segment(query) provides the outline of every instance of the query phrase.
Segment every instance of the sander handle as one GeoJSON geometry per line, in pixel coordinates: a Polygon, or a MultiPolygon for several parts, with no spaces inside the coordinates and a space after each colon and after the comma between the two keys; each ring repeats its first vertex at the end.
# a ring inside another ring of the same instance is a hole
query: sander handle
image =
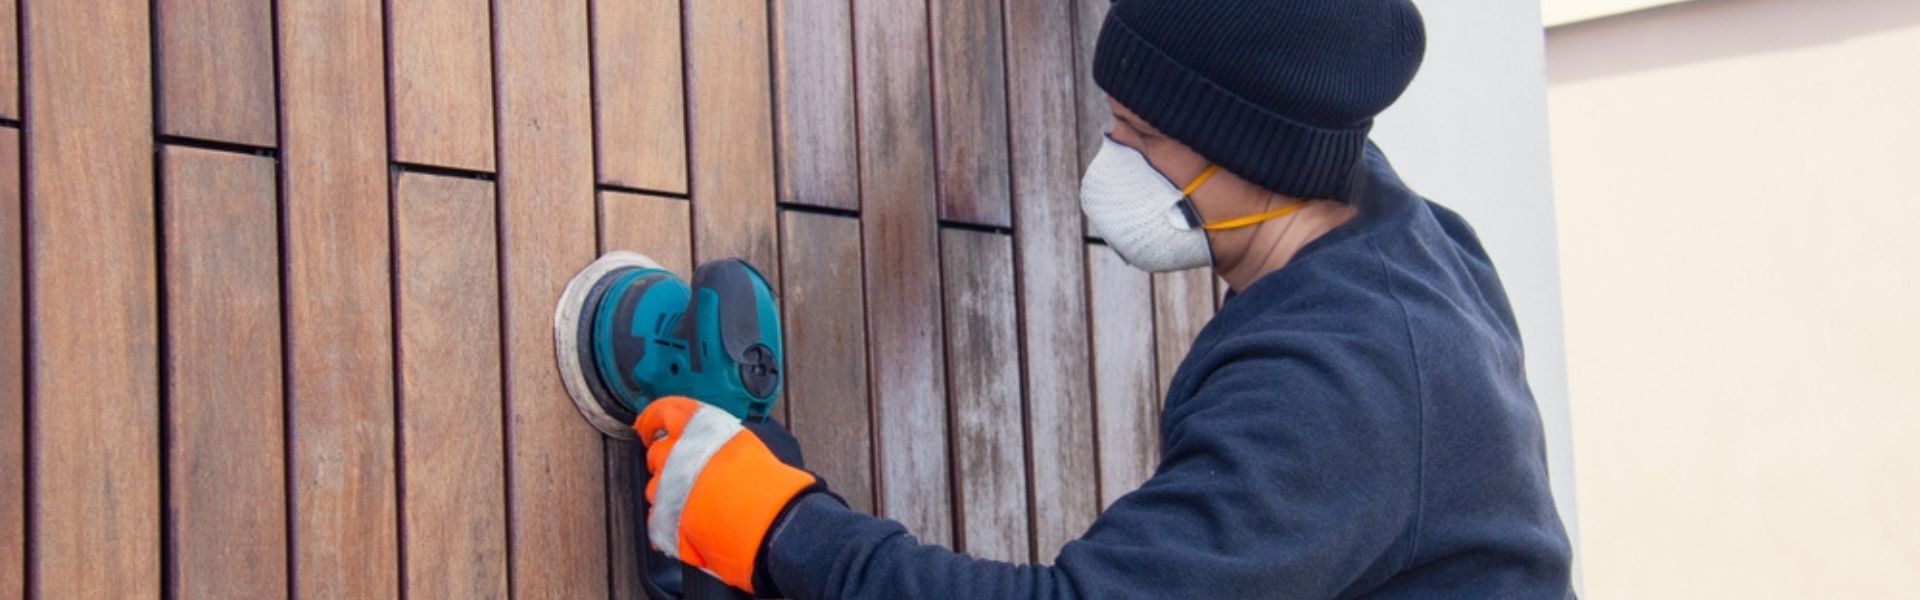
{"type": "Polygon", "coordinates": [[[747,600],[753,596],[728,585],[695,567],[683,565],[682,575],[683,589],[682,600],[747,600]]]}

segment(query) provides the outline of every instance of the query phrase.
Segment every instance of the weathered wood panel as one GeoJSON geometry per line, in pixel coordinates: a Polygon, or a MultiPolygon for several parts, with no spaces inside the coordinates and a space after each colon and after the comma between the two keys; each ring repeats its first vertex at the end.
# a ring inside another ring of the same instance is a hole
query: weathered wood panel
{"type": "MultiPolygon", "coordinates": [[[[690,275],[692,267],[689,204],[684,200],[615,192],[600,192],[600,251],[632,250],[646,255],[668,269],[683,276],[690,275]]],[[[645,457],[644,447],[631,441],[608,440],[606,462],[609,565],[611,572],[611,596],[623,600],[646,600],[641,583],[642,554],[646,549],[644,534],[646,515],[638,514],[636,500],[644,491],[645,482],[635,479],[633,465],[645,457]]]]}
{"type": "Polygon", "coordinates": [[[274,147],[277,141],[272,0],[155,0],[154,9],[158,34],[159,105],[160,131],[164,134],[263,147],[274,147]]]}
{"type": "Polygon", "coordinates": [[[26,111],[34,121],[26,131],[28,280],[32,340],[29,345],[30,517],[29,528],[37,534],[29,563],[30,597],[53,599],[135,599],[161,596],[160,433],[154,161],[148,6],[121,0],[29,0],[23,22],[27,65],[26,111]]]}
{"type": "Polygon", "coordinates": [[[393,192],[398,382],[397,416],[400,424],[403,564],[406,596],[418,598],[505,598],[508,592],[507,514],[503,465],[499,286],[496,271],[494,189],[485,181],[405,173],[398,175],[393,192]]]}
{"type": "Polygon", "coordinates": [[[847,2],[771,2],[774,23],[773,42],[777,115],[778,196],[781,201],[850,210],[860,207],[852,52],[851,16],[847,2]]]}
{"type": "Polygon", "coordinates": [[[957,488],[955,520],[960,524],[957,549],[979,557],[1007,561],[1029,561],[1032,550],[1028,524],[1028,497],[1024,429],[1015,418],[1021,414],[1020,347],[1012,266],[1014,249],[1007,235],[949,228],[941,233],[947,340],[947,368],[956,455],[952,457],[957,488]]]}
{"type": "Polygon", "coordinates": [[[1058,0],[1009,0],[1006,5],[1008,95],[1015,231],[1026,380],[1025,387],[1033,476],[1035,558],[1050,561],[1064,544],[1079,537],[1098,512],[1087,310],[1082,223],[1078,199],[1077,145],[1073,144],[1075,107],[1072,40],[1061,33],[1072,28],[1070,6],[1058,0]]]}
{"type": "Polygon", "coordinates": [[[941,220],[1005,227],[1012,223],[1009,194],[1007,87],[1000,2],[989,0],[930,0],[928,10],[932,11],[933,77],[937,154],[940,166],[937,179],[941,220]]]}
{"type": "Polygon", "coordinates": [[[789,414],[788,425],[800,443],[809,469],[821,475],[854,509],[870,513],[874,505],[871,407],[868,394],[867,343],[862,273],[860,266],[860,222],[852,218],[788,211],[782,212],[783,270],[790,275],[781,301],[786,345],[786,384],[789,414]]]}
{"type": "Polygon", "coordinates": [[[674,0],[592,0],[593,74],[596,113],[597,173],[599,182],[618,186],[678,194],[687,193],[687,166],[681,28],[681,2],[674,0]]]}
{"type": "Polygon", "coordinates": [[[278,0],[278,19],[282,125],[282,183],[288,398],[295,596],[302,598],[390,598],[398,596],[396,500],[388,175],[382,8],[379,0],[278,0]]]}
{"type": "Polygon", "coordinates": [[[389,79],[391,83],[392,112],[391,139],[393,159],[397,162],[490,172],[495,164],[492,53],[487,0],[387,0],[389,79]]]}
{"type": "Polygon", "coordinates": [[[260,598],[287,594],[286,486],[280,316],[276,166],[270,158],[169,146],[161,151],[166,334],[167,488],[168,590],[175,597],[260,598]]]}
{"type": "Polygon", "coordinates": [[[688,2],[686,12],[688,96],[692,104],[691,132],[692,187],[695,256],[700,262],[731,257],[743,258],[761,270],[777,291],[780,285],[774,189],[767,2],[688,2]]]}
{"type": "Polygon", "coordinates": [[[1099,454],[1100,505],[1103,509],[1144,482],[1158,464],[1159,429],[1153,296],[1150,275],[1127,265],[1114,251],[1102,245],[1086,246],[1090,304],[1096,429],[1099,454]]]}
{"type": "Polygon", "coordinates": [[[601,435],[581,418],[559,379],[553,358],[552,329],[553,305],[571,276],[596,256],[591,83],[586,2],[546,3],[500,0],[494,3],[498,54],[501,237],[499,251],[503,295],[509,480],[513,594],[518,597],[583,598],[607,595],[604,449],[601,435]]]}
{"type": "Polygon", "coordinates": [[[27,504],[29,499],[25,494],[25,419],[24,402],[25,364],[24,295],[22,278],[23,254],[19,131],[11,128],[0,128],[0,598],[23,598],[24,593],[27,504]]]}
{"type": "Polygon", "coordinates": [[[869,369],[875,414],[880,514],[901,521],[923,541],[944,545],[952,540],[951,500],[947,454],[947,414],[937,219],[934,192],[932,110],[929,99],[928,35],[925,3],[913,0],[879,0],[855,3],[855,64],[859,121],[863,248],[868,297],[869,369]]]}
{"type": "Polygon", "coordinates": [[[1153,274],[1153,284],[1156,346],[1156,368],[1158,376],[1156,391],[1157,402],[1164,402],[1171,379],[1201,330],[1214,314],[1216,298],[1213,286],[1213,273],[1207,269],[1196,269],[1179,272],[1153,274]]]}
{"type": "Polygon", "coordinates": [[[20,118],[19,103],[20,90],[19,71],[20,62],[19,47],[18,0],[0,0],[0,118],[15,119],[20,118]]]}
{"type": "Polygon", "coordinates": [[[1110,129],[1113,117],[1105,95],[1092,78],[1092,64],[1098,35],[1112,0],[1073,0],[1074,18],[1072,34],[1075,45],[1075,67],[1074,78],[1077,83],[1077,119],[1080,167],[1083,171],[1101,146],[1101,136],[1110,129]]]}

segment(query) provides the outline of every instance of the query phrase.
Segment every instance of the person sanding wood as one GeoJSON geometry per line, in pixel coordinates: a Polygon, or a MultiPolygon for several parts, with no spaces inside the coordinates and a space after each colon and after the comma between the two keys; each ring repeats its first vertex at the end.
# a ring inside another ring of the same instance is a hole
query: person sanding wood
{"type": "Polygon", "coordinates": [[[648,454],[654,510],[677,510],[673,530],[648,532],[661,550],[744,591],[798,599],[1343,598],[1570,598],[1570,545],[1550,494],[1541,422],[1524,373],[1520,334],[1499,277],[1471,227],[1459,215],[1410,191],[1368,136],[1374,118],[1402,95],[1424,58],[1422,17],[1408,0],[1118,0],[1102,26],[1092,75],[1111,98],[1115,124],[1083,178],[1082,207],[1092,230],[1134,267],[1157,273],[1209,267],[1234,290],[1177,369],[1167,390],[1161,424],[1161,464],[1140,488],[1120,498],[1048,565],[983,561],[919,542],[900,523],[852,511],[814,475],[781,461],[767,448],[792,444],[779,429],[711,425],[729,420],[693,399],[665,398],[648,405],[635,426],[648,454]]]}

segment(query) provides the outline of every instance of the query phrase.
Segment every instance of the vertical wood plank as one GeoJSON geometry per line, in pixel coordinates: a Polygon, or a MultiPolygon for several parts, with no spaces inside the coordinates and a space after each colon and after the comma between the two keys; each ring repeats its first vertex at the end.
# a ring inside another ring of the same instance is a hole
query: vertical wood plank
{"type": "Polygon", "coordinates": [[[856,511],[871,512],[873,507],[872,434],[866,359],[867,344],[862,274],[860,268],[860,222],[851,218],[787,211],[783,212],[783,269],[790,275],[782,298],[787,356],[788,426],[800,442],[809,469],[821,475],[856,511]]]}
{"type": "Polygon", "coordinates": [[[1152,275],[1154,297],[1156,365],[1158,380],[1156,390],[1159,403],[1163,403],[1172,377],[1200,331],[1213,315],[1216,298],[1213,286],[1213,275],[1211,269],[1193,269],[1172,273],[1159,273],[1152,275]]]}
{"type": "Polygon", "coordinates": [[[278,19],[282,125],[282,180],[288,397],[295,595],[300,598],[391,598],[399,595],[395,468],[389,206],[382,12],[380,0],[278,0],[278,19]]]}
{"type": "Polygon", "coordinates": [[[31,459],[30,529],[36,533],[29,596],[52,599],[156,598],[160,597],[159,386],[150,26],[146,4],[117,0],[30,0],[25,10],[26,108],[34,123],[26,132],[30,320],[34,326],[29,346],[31,459]]]}
{"type": "Polygon", "coordinates": [[[1155,371],[1154,309],[1150,275],[1127,265],[1114,251],[1104,245],[1087,245],[1087,256],[1094,372],[1094,394],[1100,480],[1100,504],[1103,509],[1144,482],[1158,465],[1159,417],[1155,371]]]}
{"type": "MultiPolygon", "coordinates": [[[[601,253],[621,249],[641,252],[682,277],[690,276],[692,267],[692,248],[689,240],[690,220],[688,203],[682,200],[616,192],[600,192],[601,253]]],[[[608,439],[606,461],[609,563],[611,574],[611,597],[621,600],[647,600],[641,586],[646,515],[638,513],[636,501],[646,483],[635,478],[633,464],[645,458],[645,448],[633,442],[608,439]]]]}
{"type": "Polygon", "coordinates": [[[170,594],[185,598],[226,597],[260,598],[282,596],[287,592],[286,490],[275,163],[271,158],[168,146],[161,151],[167,346],[166,376],[169,543],[170,594]]]}
{"type": "Polygon", "coordinates": [[[553,362],[552,307],[569,279],[595,257],[595,218],[591,82],[586,2],[550,3],[498,0],[493,4],[498,50],[501,242],[508,435],[513,596],[528,598],[590,598],[607,596],[604,447],[601,435],[581,418],[560,381],[553,362]]]}
{"type": "Polygon", "coordinates": [[[0,118],[20,119],[19,102],[19,45],[18,0],[0,0],[0,118]]]}
{"type": "Polygon", "coordinates": [[[489,10],[486,0],[387,0],[389,74],[392,91],[391,139],[393,158],[396,162],[492,172],[495,162],[492,63],[489,10]]]}
{"type": "Polygon", "coordinates": [[[932,32],[937,146],[940,167],[937,181],[941,220],[1006,227],[1012,223],[1009,205],[1008,126],[1005,69],[1000,2],[988,0],[929,0],[935,27],[932,32]]]}
{"type": "Polygon", "coordinates": [[[982,558],[1023,562],[1031,560],[1023,428],[1015,425],[1014,416],[1021,414],[1020,353],[1012,264],[1012,243],[1005,235],[949,228],[941,233],[948,358],[948,380],[952,401],[957,497],[956,519],[961,525],[957,549],[982,558]]]}
{"type": "Polygon", "coordinates": [[[687,193],[687,171],[680,2],[676,0],[593,0],[593,78],[596,102],[597,173],[600,182],[619,186],[680,194],[687,193]]]}
{"type": "Polygon", "coordinates": [[[25,524],[27,520],[24,455],[26,442],[24,424],[25,341],[22,280],[23,254],[19,130],[0,127],[0,598],[23,598],[25,593],[25,524]]]}
{"type": "Polygon", "coordinates": [[[860,207],[855,118],[851,17],[847,2],[772,2],[774,26],[773,39],[777,118],[778,197],[780,201],[856,211],[860,207]]]}
{"type": "Polygon", "coordinates": [[[744,258],[765,274],[776,291],[780,288],[774,191],[767,2],[690,2],[685,5],[689,96],[691,103],[692,210],[696,259],[701,262],[732,257],[744,258]]]}
{"type": "Polygon", "coordinates": [[[271,0],[156,0],[154,5],[159,37],[159,115],[162,134],[264,147],[275,147],[277,140],[271,0]]]}
{"type": "Polygon", "coordinates": [[[1074,9],[1075,77],[1077,84],[1077,118],[1080,171],[1084,170],[1101,146],[1101,136],[1111,128],[1112,114],[1104,93],[1094,81],[1092,75],[1094,51],[1099,32],[1111,4],[1111,0],[1072,0],[1074,9]]]}
{"type": "Polygon", "coordinates": [[[1075,107],[1072,39],[1063,34],[1072,28],[1070,6],[1058,0],[1007,0],[1007,72],[1015,231],[1026,380],[1027,416],[1031,433],[1036,560],[1051,560],[1066,543],[1079,537],[1098,512],[1092,405],[1082,221],[1078,203],[1077,148],[1073,141],[1075,107]]]}
{"type": "Polygon", "coordinates": [[[493,187],[484,181],[401,173],[393,188],[399,383],[397,409],[400,426],[403,560],[406,596],[417,598],[507,598],[507,542],[501,422],[499,286],[495,270],[495,212],[493,187]]]}
{"type": "Polygon", "coordinates": [[[855,63],[859,122],[864,264],[868,295],[869,368],[877,426],[879,513],[903,522],[920,540],[947,545],[953,537],[946,429],[947,415],[937,221],[934,188],[926,3],[916,0],[877,0],[855,2],[855,63]]]}

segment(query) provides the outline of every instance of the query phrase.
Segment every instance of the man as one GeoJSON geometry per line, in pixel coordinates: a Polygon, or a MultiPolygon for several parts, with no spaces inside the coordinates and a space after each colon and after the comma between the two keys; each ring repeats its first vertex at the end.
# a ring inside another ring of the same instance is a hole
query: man
{"type": "Polygon", "coordinates": [[[1083,178],[1082,204],[1090,226],[1133,266],[1154,272],[1211,267],[1235,292],[1199,336],[1171,381],[1162,418],[1162,464],[1142,487],[1117,501],[1049,566],[984,562],[918,543],[898,523],[852,512],[807,472],[776,460],[763,440],[719,411],[685,399],[662,399],[637,422],[653,473],[649,534],[657,547],[740,588],[799,599],[1004,598],[1569,598],[1569,545],[1550,496],[1539,417],[1525,378],[1519,334],[1500,281],[1470,227],[1457,215],[1410,192],[1366,137],[1374,117],[1399,97],[1418,69],[1425,43],[1421,18],[1408,0],[1121,0],[1113,5],[1098,42],[1093,75],[1111,98],[1116,124],[1083,178]]]}

